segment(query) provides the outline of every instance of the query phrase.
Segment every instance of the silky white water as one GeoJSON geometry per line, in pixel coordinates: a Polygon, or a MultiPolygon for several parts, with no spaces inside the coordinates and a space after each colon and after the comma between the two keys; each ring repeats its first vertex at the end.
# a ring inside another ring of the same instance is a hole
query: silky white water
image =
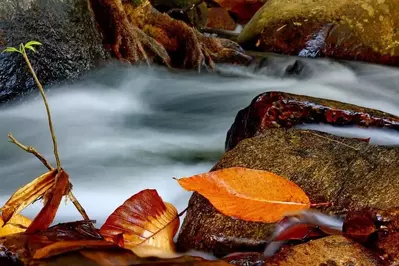
{"type": "MultiPolygon", "coordinates": [[[[110,213],[132,195],[143,189],[156,188],[163,199],[174,204],[181,212],[186,206],[190,193],[183,190],[173,178],[187,176],[208,171],[223,154],[226,133],[239,110],[247,106],[255,96],[265,91],[276,90],[332,99],[369,107],[399,115],[399,69],[370,65],[342,64],[324,60],[306,60],[305,74],[300,77],[283,77],[285,67],[294,61],[292,57],[276,57],[262,70],[254,72],[252,68],[221,66],[219,72],[211,74],[188,72],[175,73],[162,68],[144,68],[122,66],[113,63],[106,67],[92,72],[74,84],[52,88],[48,93],[62,163],[74,186],[74,192],[90,216],[101,225],[110,213]]],[[[0,204],[4,203],[15,190],[47,170],[34,156],[23,151],[6,140],[9,131],[23,144],[33,146],[54,163],[51,142],[43,103],[36,92],[24,101],[0,109],[0,204]]],[[[383,130],[363,130],[312,125],[311,128],[349,136],[371,137],[372,142],[386,145],[399,144],[399,132],[383,130]]],[[[71,203],[61,205],[56,222],[82,219],[71,203]]],[[[32,218],[38,211],[42,204],[35,204],[23,212],[32,218]]]]}

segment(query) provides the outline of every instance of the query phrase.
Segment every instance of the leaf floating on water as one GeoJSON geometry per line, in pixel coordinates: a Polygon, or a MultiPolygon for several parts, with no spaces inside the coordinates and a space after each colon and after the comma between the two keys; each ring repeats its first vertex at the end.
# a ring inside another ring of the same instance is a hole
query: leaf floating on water
{"type": "Polygon", "coordinates": [[[56,171],[52,170],[38,177],[28,184],[16,191],[11,197],[5,204],[2,208],[2,218],[5,224],[15,215],[19,213],[29,205],[44,195],[47,191],[53,187],[56,175],[56,171]]]}
{"type": "Polygon", "coordinates": [[[17,214],[12,217],[5,226],[3,221],[0,217],[0,237],[1,237],[12,234],[24,232],[31,223],[32,221],[23,215],[17,214]]]}
{"type": "Polygon", "coordinates": [[[222,213],[228,216],[236,217],[243,220],[271,223],[281,220],[286,213],[294,212],[299,210],[306,209],[310,207],[309,199],[303,190],[294,183],[287,179],[266,171],[255,170],[237,167],[233,167],[177,180],[184,189],[197,192],[209,200],[214,207],[222,213]]]}
{"type": "Polygon", "coordinates": [[[153,256],[170,258],[174,253],[174,245],[173,238],[177,231],[180,223],[176,208],[171,203],[164,203],[163,201],[155,190],[143,190],[126,201],[110,215],[100,230],[101,235],[107,240],[115,243],[124,248],[129,249],[141,257],[149,257],[153,256]]]}
{"type": "Polygon", "coordinates": [[[45,205],[41,210],[27,230],[26,233],[33,233],[38,231],[47,229],[50,226],[54,219],[59,206],[63,196],[68,194],[70,188],[69,177],[67,173],[62,169],[56,176],[56,182],[54,186],[50,192],[46,194],[46,201],[45,205]]]}

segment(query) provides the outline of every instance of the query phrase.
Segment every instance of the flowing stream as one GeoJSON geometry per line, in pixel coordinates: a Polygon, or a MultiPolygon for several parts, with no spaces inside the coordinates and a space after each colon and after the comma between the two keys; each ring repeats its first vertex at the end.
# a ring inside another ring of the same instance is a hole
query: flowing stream
{"type": "MultiPolygon", "coordinates": [[[[220,66],[219,72],[211,74],[187,72],[174,73],[163,68],[126,67],[114,63],[90,73],[74,84],[52,88],[48,93],[63,166],[67,171],[74,186],[74,192],[91,217],[101,225],[110,213],[132,195],[143,189],[155,188],[164,200],[175,204],[179,211],[183,210],[191,193],[185,192],[173,178],[187,176],[208,171],[223,154],[226,133],[239,110],[247,106],[256,95],[266,91],[277,90],[343,101],[374,108],[399,115],[399,69],[360,64],[339,63],[326,60],[305,60],[303,72],[297,76],[284,75],[286,67],[294,62],[294,58],[277,56],[265,61],[263,68],[259,69],[225,66],[220,66]]],[[[6,140],[9,131],[23,144],[33,146],[53,162],[52,147],[43,103],[37,91],[23,101],[3,108],[0,112],[0,204],[4,203],[16,189],[46,171],[42,164],[33,156],[24,152],[6,140]]],[[[315,129],[333,132],[340,135],[370,137],[373,143],[399,145],[399,132],[376,130],[340,129],[326,126],[310,126],[315,129]]],[[[72,203],[60,207],[56,222],[81,219],[72,203]]],[[[41,205],[37,203],[23,212],[31,218],[37,213],[41,205]]]]}

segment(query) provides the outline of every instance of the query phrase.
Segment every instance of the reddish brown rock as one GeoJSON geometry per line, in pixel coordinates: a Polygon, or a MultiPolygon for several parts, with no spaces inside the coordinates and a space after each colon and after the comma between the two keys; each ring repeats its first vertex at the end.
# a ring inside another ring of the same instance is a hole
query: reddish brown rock
{"type": "Polygon", "coordinates": [[[209,28],[227,30],[233,30],[237,27],[235,22],[229,14],[226,9],[219,7],[208,8],[208,21],[206,26],[209,28]]]}
{"type": "Polygon", "coordinates": [[[227,151],[232,149],[243,139],[252,137],[272,128],[290,128],[296,125],[306,123],[310,124],[323,123],[339,126],[353,126],[383,128],[391,128],[399,131],[399,117],[373,109],[361,107],[355,105],[349,104],[307,96],[303,96],[280,92],[267,92],[256,97],[248,107],[238,112],[235,121],[228,132],[225,147],[227,151]]]}
{"type": "Polygon", "coordinates": [[[393,208],[386,210],[366,209],[362,209],[358,211],[350,212],[346,215],[343,228],[344,234],[348,237],[358,242],[363,244],[378,254],[387,261],[394,265],[399,263],[399,208],[393,208]]]}
{"type": "Polygon", "coordinates": [[[236,19],[239,23],[247,23],[253,16],[263,5],[267,0],[212,0],[217,3],[222,7],[229,11],[236,19]]]}
{"type": "Polygon", "coordinates": [[[359,60],[390,65],[399,65],[399,33],[397,29],[399,25],[399,12],[397,0],[382,0],[378,1],[360,0],[337,0],[333,1],[315,0],[269,0],[246,26],[237,41],[248,48],[253,48],[264,51],[309,57],[329,57],[350,60],[359,60]]]}

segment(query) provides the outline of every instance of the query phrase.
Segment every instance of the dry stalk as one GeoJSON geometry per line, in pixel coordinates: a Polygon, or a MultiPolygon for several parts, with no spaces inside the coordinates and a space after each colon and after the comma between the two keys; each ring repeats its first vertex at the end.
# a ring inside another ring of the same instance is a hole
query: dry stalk
{"type": "MultiPolygon", "coordinates": [[[[49,105],[42,85],[39,80],[31,64],[26,52],[25,46],[21,44],[19,53],[23,55],[25,61],[40,91],[42,98],[44,102],[47,114],[48,122],[53,144],[53,150],[56,161],[57,172],[61,172],[61,164],[58,151],[58,147],[56,137],[54,131],[49,105]]],[[[11,142],[19,147],[23,150],[36,156],[43,164],[50,171],[55,169],[36,149],[30,146],[26,146],[22,144],[22,143],[15,139],[10,132],[8,135],[10,142],[11,142]]],[[[84,219],[92,224],[92,220],[88,216],[86,212],[74,195],[70,189],[67,195],[84,219]]],[[[71,189],[72,187],[71,183],[70,185],[71,189]]]]}
{"type": "Polygon", "coordinates": [[[45,105],[47,114],[49,127],[53,143],[53,148],[56,161],[57,169],[59,173],[61,169],[61,165],[58,152],[58,147],[56,137],[54,131],[52,122],[50,109],[44,91],[43,87],[38,78],[32,66],[28,57],[24,46],[22,45],[23,56],[34,79],[39,89],[45,105]]]}

